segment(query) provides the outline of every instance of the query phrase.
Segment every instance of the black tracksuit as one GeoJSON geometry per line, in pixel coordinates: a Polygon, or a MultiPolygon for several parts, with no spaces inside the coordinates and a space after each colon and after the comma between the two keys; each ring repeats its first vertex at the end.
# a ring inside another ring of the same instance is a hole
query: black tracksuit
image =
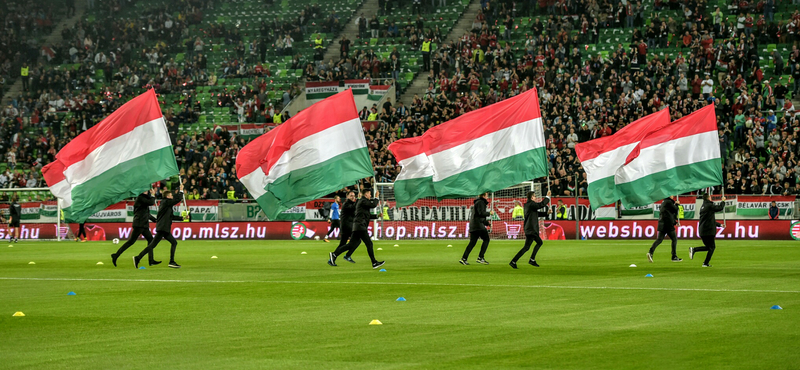
{"type": "Polygon", "coordinates": [[[677,259],[677,238],[675,230],[675,225],[677,221],[678,208],[675,203],[671,198],[667,198],[662,201],[660,212],[660,216],[658,226],[658,237],[651,247],[648,253],[653,254],[658,245],[660,245],[665,236],[669,236],[671,240],[671,245],[672,259],[677,259]]]}
{"type": "Polygon", "coordinates": [[[368,253],[373,265],[378,262],[374,256],[373,245],[368,232],[368,227],[371,217],[370,210],[374,208],[379,204],[379,200],[375,198],[369,199],[362,197],[355,203],[355,211],[353,225],[353,231],[350,240],[346,245],[338,247],[334,255],[334,259],[341,251],[350,250],[349,255],[363,242],[366,246],[368,253]]]}
{"type": "Polygon", "coordinates": [[[162,239],[165,239],[171,243],[170,259],[170,263],[175,263],[174,259],[177,243],[171,233],[172,220],[182,220],[182,217],[173,215],[173,207],[181,202],[182,194],[184,193],[180,192],[174,195],[173,199],[163,199],[160,204],[157,216],[157,225],[156,230],[157,232],[154,238],[142,252],[138,255],[137,259],[141,260],[145,254],[152,253],[153,249],[157,246],[162,239]]]}
{"type": "Polygon", "coordinates": [[[9,208],[9,227],[20,227],[21,211],[21,205],[15,201],[12,201],[9,208]]]}
{"type": "MultiPolygon", "coordinates": [[[[139,236],[144,236],[148,245],[152,242],[153,236],[148,225],[150,221],[156,221],[156,219],[150,215],[149,207],[155,204],[155,198],[148,193],[141,193],[136,199],[133,206],[134,215],[130,237],[118,250],[115,254],[118,257],[138,240],[139,236]]],[[[150,262],[155,261],[151,250],[149,254],[150,262]]]]}
{"type": "MultiPolygon", "coordinates": [[[[353,232],[353,224],[356,208],[356,202],[346,199],[342,205],[340,215],[340,240],[339,244],[334,252],[335,255],[338,255],[345,250],[344,246],[348,245],[348,240],[353,232]]],[[[347,249],[346,257],[350,257],[358,246],[351,249],[347,249]]]]}
{"type": "Polygon", "coordinates": [[[703,205],[701,206],[699,222],[699,235],[703,241],[704,247],[698,247],[694,248],[694,252],[700,252],[704,251],[708,252],[704,262],[704,266],[709,264],[715,250],[715,239],[717,232],[716,228],[721,225],[716,222],[715,213],[723,211],[725,206],[723,201],[717,204],[709,200],[704,200],[703,205]]]}
{"type": "Polygon", "coordinates": [[[479,258],[484,258],[487,249],[490,241],[488,232],[486,228],[487,220],[485,219],[491,215],[487,209],[488,201],[480,196],[474,202],[472,210],[472,215],[469,226],[470,230],[470,240],[463,254],[462,259],[464,260],[468,259],[470,253],[477,243],[477,239],[481,238],[482,242],[479,258]]]}
{"type": "Polygon", "coordinates": [[[512,261],[516,263],[530,248],[530,245],[535,241],[536,243],[530,259],[531,261],[535,261],[536,255],[543,243],[543,242],[539,234],[540,233],[539,222],[539,209],[548,205],[550,201],[548,197],[539,202],[536,202],[529,199],[524,206],[524,230],[526,238],[524,246],[515,256],[512,261]]]}

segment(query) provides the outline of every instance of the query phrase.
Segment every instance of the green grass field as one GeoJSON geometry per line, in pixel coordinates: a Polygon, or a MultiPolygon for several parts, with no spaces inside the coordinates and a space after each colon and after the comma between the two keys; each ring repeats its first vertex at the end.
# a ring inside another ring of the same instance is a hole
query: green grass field
{"type": "Polygon", "coordinates": [[[111,266],[109,254],[117,249],[109,242],[21,242],[10,248],[0,245],[0,369],[38,368],[134,368],[417,369],[512,368],[575,369],[796,369],[800,367],[800,250],[798,242],[720,242],[710,269],[700,267],[704,253],[689,261],[687,249],[700,243],[686,240],[678,244],[683,263],[670,263],[668,241],[657,250],[655,263],[649,264],[644,257],[650,241],[608,242],[584,241],[547,242],[539,253],[540,269],[521,263],[518,271],[506,265],[522,243],[493,240],[486,257],[492,265],[458,265],[465,241],[454,241],[382,242],[376,242],[378,259],[386,259],[385,272],[371,269],[363,246],[356,252],[354,265],[340,259],[337,269],[324,263],[334,243],[299,241],[180,242],[178,249],[179,270],[167,268],[169,244],[161,243],[155,254],[165,264],[134,271],[130,257],[146,245],[137,242],[120,260],[120,267],[111,266]],[[367,325],[373,318],[384,322],[380,327],[367,325]],[[24,311],[26,317],[11,317],[15,311],[24,311]],[[780,304],[784,310],[769,309],[780,304]]]}

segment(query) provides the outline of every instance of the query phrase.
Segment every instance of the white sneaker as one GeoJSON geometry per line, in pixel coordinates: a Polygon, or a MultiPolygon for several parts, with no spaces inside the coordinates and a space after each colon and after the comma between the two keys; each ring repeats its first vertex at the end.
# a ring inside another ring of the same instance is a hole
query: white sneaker
{"type": "Polygon", "coordinates": [[[693,260],[694,250],[693,246],[692,248],[691,246],[689,249],[689,256],[691,260],[693,260]]]}
{"type": "Polygon", "coordinates": [[[652,254],[648,252],[646,255],[649,262],[652,263],[653,263],[653,261],[652,254]]]}

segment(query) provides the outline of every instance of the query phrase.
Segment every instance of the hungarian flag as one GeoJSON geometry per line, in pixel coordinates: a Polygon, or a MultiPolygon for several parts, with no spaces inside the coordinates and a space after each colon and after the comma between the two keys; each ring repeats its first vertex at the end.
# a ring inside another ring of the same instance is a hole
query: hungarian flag
{"type": "Polygon", "coordinates": [[[294,206],[316,199],[353,184],[360,179],[374,176],[373,169],[363,131],[351,90],[346,90],[313,105],[246,145],[237,155],[236,170],[240,180],[260,205],[269,219],[274,221],[281,212],[294,206]]]}
{"type": "Polygon", "coordinates": [[[575,145],[576,153],[587,175],[588,185],[588,195],[592,209],[596,210],[600,207],[615,203],[619,198],[615,191],[615,182],[614,177],[618,169],[623,166],[628,156],[645,136],[670,124],[669,109],[665,109],[637,120],[621,129],[613,135],[600,138],[575,145]]]}
{"type": "Polygon", "coordinates": [[[149,189],[152,183],[163,180],[179,173],[165,122],[154,91],[150,90],[126,103],[99,123],[72,140],[57,153],[55,160],[42,169],[45,180],[53,194],[58,198],[66,219],[75,222],[82,222],[95,213],[126,198],[134,197],[149,189]]]}
{"type": "Polygon", "coordinates": [[[672,195],[678,195],[707,187],[721,185],[723,181],[719,139],[714,105],[711,104],[676,121],[666,127],[649,134],[633,149],[627,158],[625,165],[617,170],[615,178],[616,190],[625,207],[643,206],[672,195]]]}
{"type": "Polygon", "coordinates": [[[469,196],[474,196],[487,191],[493,191],[547,175],[547,163],[543,127],[536,88],[517,96],[469,113],[430,129],[423,136],[399,140],[388,146],[402,168],[394,184],[394,193],[399,206],[409,205],[419,198],[430,196],[440,199],[469,196]]]}

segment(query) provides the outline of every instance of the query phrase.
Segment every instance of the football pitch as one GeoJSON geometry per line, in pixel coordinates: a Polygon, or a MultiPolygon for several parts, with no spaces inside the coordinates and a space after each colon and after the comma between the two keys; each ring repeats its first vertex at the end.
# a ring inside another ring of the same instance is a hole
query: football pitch
{"type": "Polygon", "coordinates": [[[0,369],[54,368],[139,368],[410,369],[523,368],[562,369],[791,369],[800,368],[800,246],[797,242],[719,241],[712,268],[701,268],[703,252],[689,260],[688,247],[701,245],[699,240],[679,240],[680,263],[670,263],[669,240],[660,246],[651,265],[644,257],[651,241],[546,241],[537,258],[542,267],[529,266],[524,257],[515,271],[506,264],[521,246],[521,241],[492,241],[486,256],[491,265],[476,265],[477,246],[467,267],[457,263],[466,241],[423,241],[376,241],[378,260],[386,260],[385,271],[372,270],[363,244],[354,254],[355,264],[338,259],[339,267],[329,267],[325,260],[335,244],[318,241],[180,241],[176,259],[184,268],[167,268],[169,245],[164,242],[155,250],[163,264],[135,271],[130,257],[146,246],[141,240],[124,254],[115,269],[108,256],[118,248],[110,242],[24,242],[0,248],[0,369]],[[11,317],[20,310],[26,317],[11,317]],[[378,319],[383,325],[368,325],[378,319]]]}

